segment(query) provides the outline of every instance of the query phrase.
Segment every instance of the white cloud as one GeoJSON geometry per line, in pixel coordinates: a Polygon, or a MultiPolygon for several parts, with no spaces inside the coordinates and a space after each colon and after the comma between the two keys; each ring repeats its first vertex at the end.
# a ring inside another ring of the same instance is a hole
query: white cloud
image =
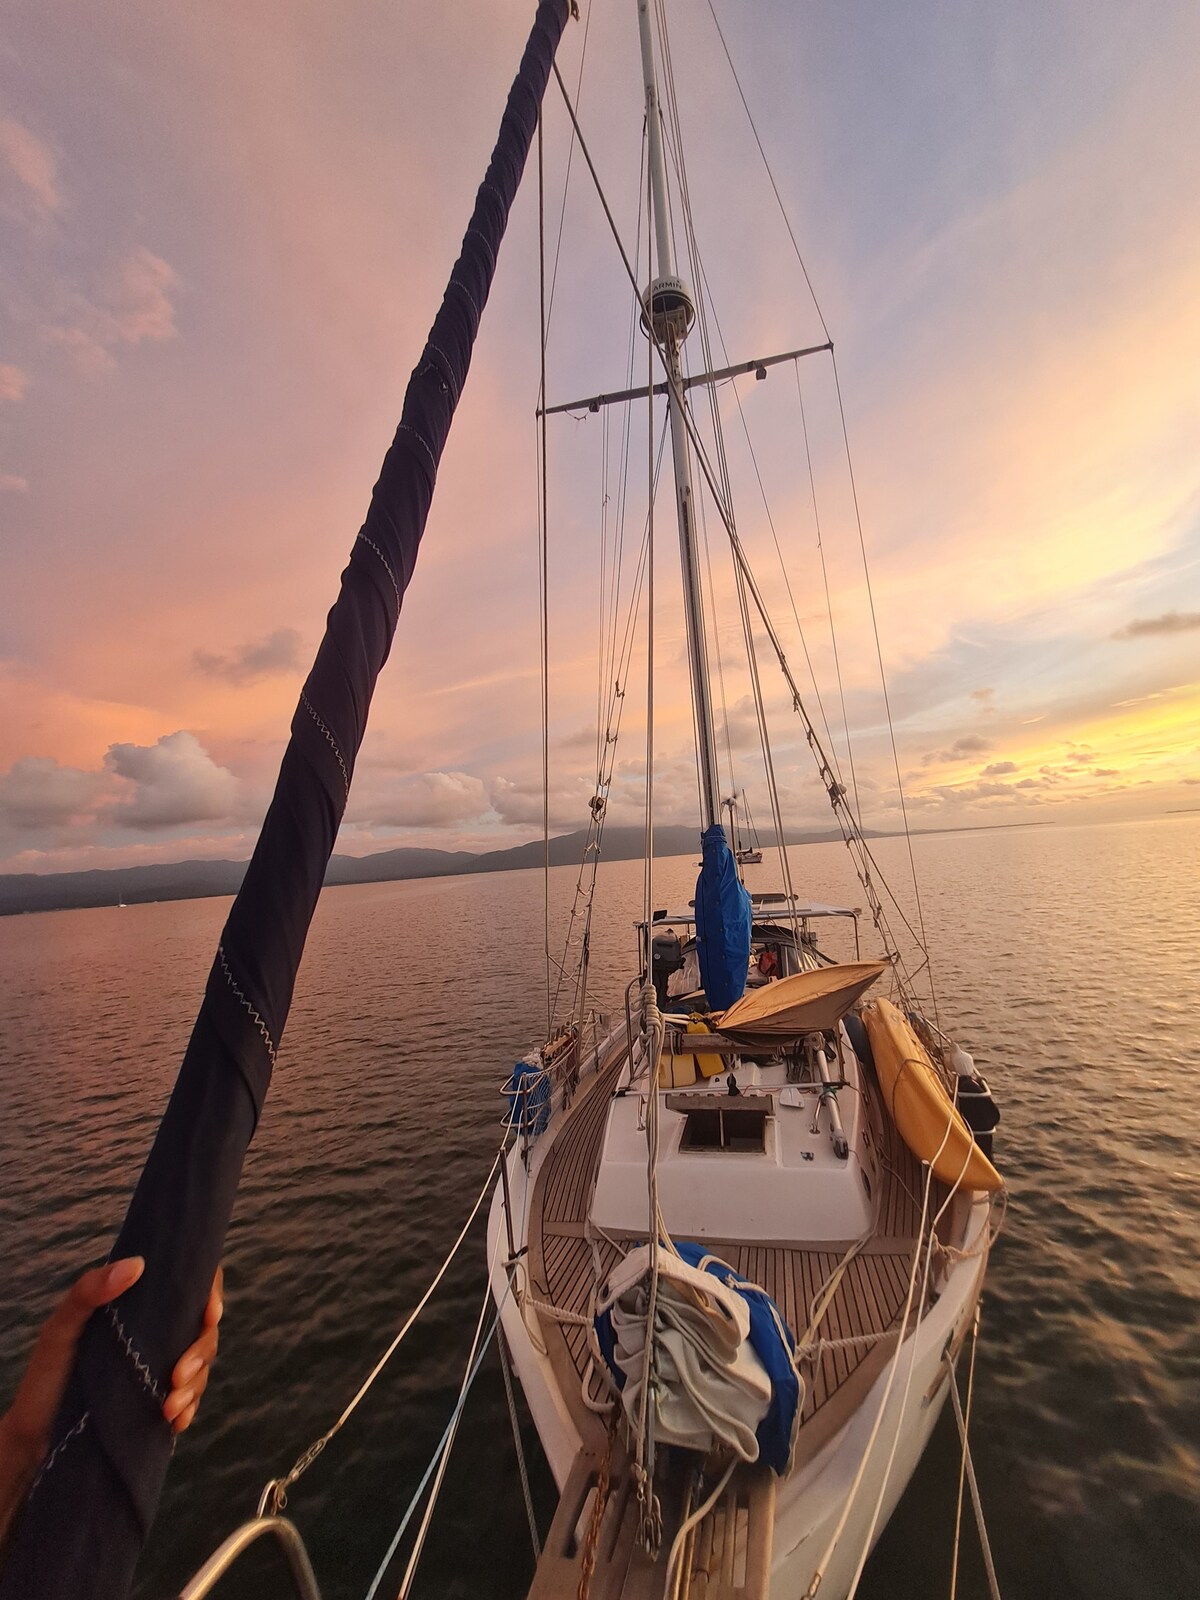
{"type": "Polygon", "coordinates": [[[113,350],[122,344],[136,345],[144,341],[163,341],[176,337],[175,314],[172,293],[179,284],[172,266],[142,245],[125,257],[103,280],[93,301],[76,295],[65,320],[48,329],[50,339],[68,352],[81,371],[96,371],[114,365],[113,350]]]}
{"type": "Polygon", "coordinates": [[[435,827],[479,818],[489,811],[490,804],[486,788],[479,778],[460,771],[434,771],[405,775],[389,782],[380,800],[368,799],[356,806],[352,800],[352,822],[374,826],[405,827],[435,827]]]}
{"type": "Polygon", "coordinates": [[[0,779],[0,816],[11,826],[22,829],[39,829],[65,824],[85,813],[92,807],[102,786],[101,774],[61,766],[53,758],[27,757],[19,760],[0,779]]]}
{"type": "Polygon", "coordinates": [[[54,213],[60,208],[61,200],[57,185],[55,158],[49,148],[27,128],[11,118],[0,118],[0,202],[7,198],[10,204],[40,216],[54,213]]]}
{"type": "Polygon", "coordinates": [[[0,492],[27,493],[29,487],[28,480],[24,477],[16,474],[0,473],[0,492]]]}
{"type": "Polygon", "coordinates": [[[239,786],[232,772],[216,764],[193,733],[183,730],[161,737],[155,745],[112,744],[105,757],[106,768],[135,786],[131,797],[114,805],[111,815],[116,824],[130,828],[156,828],[228,819],[238,806],[239,786]]]}

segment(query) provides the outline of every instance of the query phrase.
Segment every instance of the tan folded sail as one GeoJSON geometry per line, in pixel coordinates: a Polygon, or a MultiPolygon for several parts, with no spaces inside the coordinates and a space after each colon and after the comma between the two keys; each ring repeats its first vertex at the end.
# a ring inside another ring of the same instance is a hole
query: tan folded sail
{"type": "Polygon", "coordinates": [[[734,1037],[769,1042],[832,1028],[857,1000],[889,967],[885,962],[873,961],[836,964],[796,974],[749,991],[716,1021],[721,1031],[734,1037]]]}

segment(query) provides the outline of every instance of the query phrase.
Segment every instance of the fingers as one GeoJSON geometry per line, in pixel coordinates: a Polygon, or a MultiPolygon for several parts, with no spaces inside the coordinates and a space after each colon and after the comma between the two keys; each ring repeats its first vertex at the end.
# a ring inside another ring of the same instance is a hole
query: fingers
{"type": "Polygon", "coordinates": [[[190,1384],[200,1372],[205,1371],[215,1358],[218,1346],[218,1330],[215,1325],[205,1329],[200,1336],[182,1355],[172,1373],[172,1387],[179,1390],[190,1384]]]}
{"type": "Polygon", "coordinates": [[[144,1260],[134,1256],[84,1273],[72,1286],[40,1330],[34,1350],[9,1412],[11,1427],[40,1454],[44,1449],[70,1374],[80,1337],[91,1313],[123,1293],[143,1274],[144,1260]]]}
{"type": "Polygon", "coordinates": [[[204,1312],[200,1336],[183,1352],[172,1373],[172,1390],[163,1406],[163,1416],[178,1435],[192,1423],[207,1385],[211,1367],[218,1349],[218,1327],[223,1311],[223,1269],[218,1267],[204,1312]]]}
{"type": "Polygon", "coordinates": [[[215,1328],[219,1323],[224,1310],[223,1287],[223,1266],[219,1265],[216,1272],[205,1309],[203,1320],[203,1326],[215,1328]]]}
{"type": "Polygon", "coordinates": [[[141,1277],[145,1263],[142,1257],[130,1257],[90,1270],[77,1279],[51,1316],[44,1331],[56,1342],[60,1341],[74,1345],[93,1311],[119,1297],[141,1277]]]}

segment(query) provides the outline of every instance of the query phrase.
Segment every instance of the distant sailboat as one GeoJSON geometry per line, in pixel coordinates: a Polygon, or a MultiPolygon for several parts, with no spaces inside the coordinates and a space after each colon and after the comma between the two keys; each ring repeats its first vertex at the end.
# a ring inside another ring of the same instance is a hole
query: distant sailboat
{"type": "Polygon", "coordinates": [[[763,855],[749,809],[748,802],[743,790],[740,796],[736,793],[725,799],[723,803],[730,816],[730,830],[736,862],[740,865],[761,864],[763,855]],[[739,797],[744,806],[752,843],[746,843],[738,828],[737,809],[739,797]]]}

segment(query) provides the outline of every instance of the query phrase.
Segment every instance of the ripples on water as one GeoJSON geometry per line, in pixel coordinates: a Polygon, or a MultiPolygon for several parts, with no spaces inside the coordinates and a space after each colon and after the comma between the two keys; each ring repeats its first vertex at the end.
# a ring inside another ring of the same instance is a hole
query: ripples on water
{"type": "MultiPolygon", "coordinates": [[[[1191,1599],[1200,1592],[1200,1331],[1197,1326],[1196,1020],[1200,819],[928,837],[915,841],[942,1016],[987,1072],[1005,1110],[997,1156],[1013,1190],[1008,1226],[990,1266],[976,1384],[972,1442],[1004,1595],[1191,1599]]],[[[322,897],[263,1124],[249,1155],[226,1255],[228,1307],[220,1360],[198,1423],[180,1444],[137,1587],[140,1597],[167,1596],[255,1505],[260,1488],[331,1422],[423,1289],[463,1220],[499,1139],[497,1082],[544,1024],[539,873],[336,888],[322,897]]],[[[0,919],[0,1393],[8,1394],[54,1288],[107,1251],[172,1082],[229,902],[202,901],[0,919]]],[[[484,1282],[481,1229],[365,1406],[294,1491],[289,1508],[305,1533],[327,1600],[361,1597],[452,1409],[484,1282]]],[[[523,1596],[532,1567],[499,1372],[491,1358],[473,1391],[416,1588],[419,1595],[523,1596]]],[[[946,1415],[866,1574],[863,1600],[910,1600],[948,1593],[958,1447],[946,1415]]],[[[607,1007],[619,1005],[641,893],[640,863],[604,866],[591,989],[607,1007]]],[[[815,899],[853,896],[841,848],[813,845],[792,851],[795,878],[815,899]]],[[[690,894],[691,861],[656,863],[657,902],[690,894]]],[[[971,1531],[966,1531],[961,1596],[986,1593],[971,1531]]],[[[538,1462],[534,1487],[544,1527],[555,1503],[549,1474],[538,1462]]],[[[264,1562],[220,1592],[262,1597],[264,1562]]],[[[902,883],[903,846],[880,840],[879,860],[902,883]]],[[[553,873],[553,898],[565,904],[575,873],[553,873]]],[[[750,886],[775,882],[769,859],[750,886]]]]}

